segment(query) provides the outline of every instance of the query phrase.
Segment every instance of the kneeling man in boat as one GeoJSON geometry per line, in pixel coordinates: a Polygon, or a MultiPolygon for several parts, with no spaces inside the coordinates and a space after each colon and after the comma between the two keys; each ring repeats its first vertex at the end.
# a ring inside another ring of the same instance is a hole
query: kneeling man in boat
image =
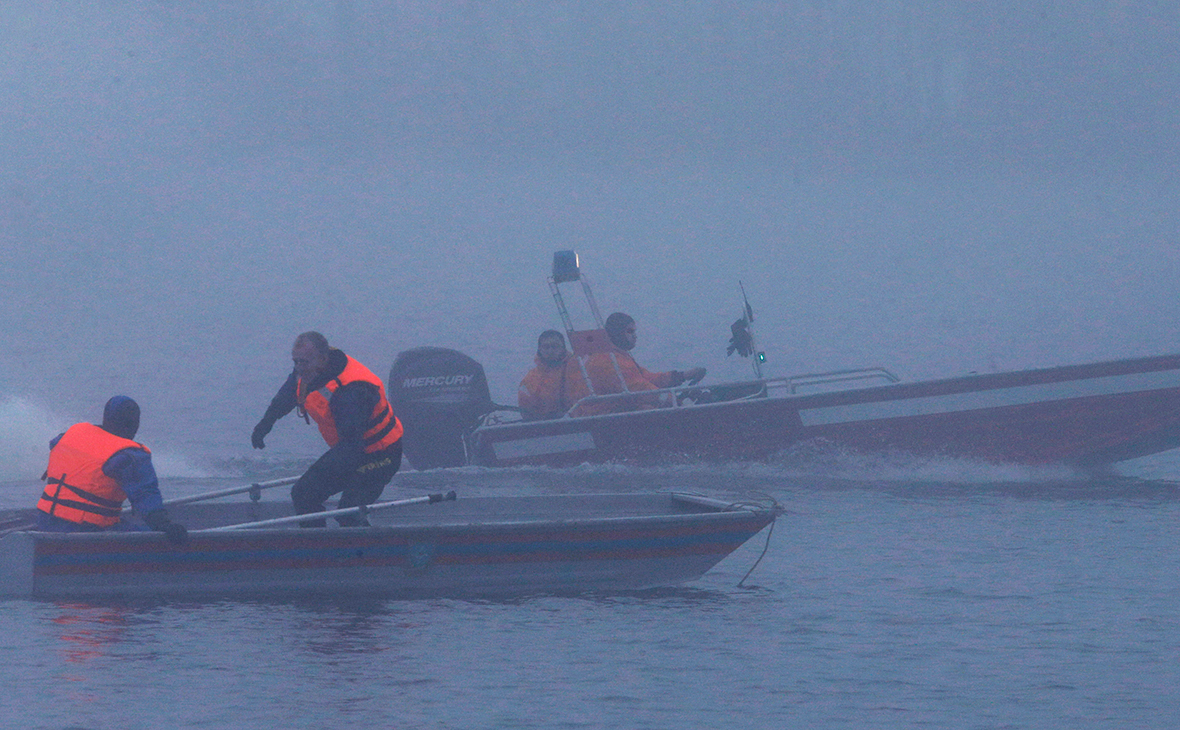
{"type": "MultiPolygon", "coordinates": [[[[695,384],[706,376],[706,368],[696,367],[686,371],[651,372],[638,365],[629,352],[637,345],[637,333],[635,320],[625,313],[615,312],[606,318],[605,330],[611,344],[608,351],[595,353],[586,358],[585,367],[595,395],[601,395],[628,392],[642,392],[678,386],[685,383],[695,384]]],[[[577,415],[589,415],[655,408],[664,404],[655,396],[613,399],[587,404],[579,407],[577,415]]]]}
{"type": "MultiPolygon", "coordinates": [[[[401,466],[403,425],[393,412],[381,380],[366,367],[337,348],[330,347],[325,337],[318,332],[304,332],[296,338],[292,350],[294,369],[272,400],[263,417],[253,430],[252,445],[259,450],[265,447],[264,439],[278,420],[294,410],[309,423],[314,420],[329,448],[300,478],[291,490],[296,514],[309,514],[324,511],[326,498],[341,493],[337,507],[341,509],[373,504],[401,466]]],[[[341,526],[366,526],[368,521],[362,516],[349,515],[336,518],[341,526]]],[[[327,522],[323,518],[299,523],[304,527],[323,527],[327,522]]]]}
{"type": "Polygon", "coordinates": [[[538,420],[559,418],[565,415],[572,405],[588,394],[577,360],[571,357],[566,348],[564,335],[556,330],[546,330],[540,334],[535,359],[535,367],[526,374],[518,389],[518,401],[524,420],[538,420]]]}
{"type": "Polygon", "coordinates": [[[123,501],[128,500],[150,529],[164,533],[173,544],[183,544],[187,538],[187,528],[171,521],[163,506],[157,478],[148,448],[132,440],[138,431],[141,409],[133,399],[122,395],[112,397],[105,405],[101,427],[88,423],[75,424],[51,441],[48,466],[42,478],[48,483],[38,503],[37,530],[58,532],[142,529],[121,521],[123,501]]]}

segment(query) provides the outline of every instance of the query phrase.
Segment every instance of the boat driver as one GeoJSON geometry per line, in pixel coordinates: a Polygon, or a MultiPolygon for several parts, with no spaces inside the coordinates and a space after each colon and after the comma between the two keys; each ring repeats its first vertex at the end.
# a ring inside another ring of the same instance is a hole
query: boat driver
{"type": "Polygon", "coordinates": [[[116,395],[105,404],[102,424],[77,423],[51,440],[48,466],[42,478],[47,484],[37,505],[37,530],[55,532],[122,530],[132,531],[142,528],[121,520],[123,501],[128,500],[150,529],[161,532],[174,544],[183,544],[187,538],[186,527],[171,521],[163,505],[157,477],[148,448],[132,440],[138,431],[141,409],[131,397],[116,395]]]}
{"type": "MultiPolygon", "coordinates": [[[[640,392],[680,386],[685,383],[695,384],[706,376],[705,367],[695,367],[686,371],[651,372],[638,365],[629,352],[637,345],[637,328],[633,318],[623,312],[614,312],[606,319],[605,330],[611,345],[609,351],[591,354],[586,360],[585,367],[595,395],[621,393],[625,390],[629,392],[640,392]]],[[[661,402],[654,396],[632,399],[611,399],[590,403],[579,407],[577,415],[589,415],[660,407],[661,402]]]]}

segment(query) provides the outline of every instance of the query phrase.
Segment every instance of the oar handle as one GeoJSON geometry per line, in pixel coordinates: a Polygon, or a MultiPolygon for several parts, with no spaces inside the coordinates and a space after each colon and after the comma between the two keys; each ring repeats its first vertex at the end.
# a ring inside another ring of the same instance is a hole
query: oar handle
{"type": "MultiPolygon", "coordinates": [[[[269,481],[254,483],[250,485],[172,499],[163,502],[163,506],[167,507],[250,492],[259,494],[261,490],[294,484],[301,477],[288,477],[269,481]]],[[[130,512],[131,508],[124,508],[124,512],[130,512]]]]}
{"type": "Polygon", "coordinates": [[[291,516],[190,531],[191,532],[218,532],[250,528],[271,527],[297,523],[309,520],[350,515],[365,515],[383,509],[427,503],[431,504],[446,501],[455,501],[458,497],[453,489],[445,494],[439,493],[348,508],[337,509],[291,516]]]}

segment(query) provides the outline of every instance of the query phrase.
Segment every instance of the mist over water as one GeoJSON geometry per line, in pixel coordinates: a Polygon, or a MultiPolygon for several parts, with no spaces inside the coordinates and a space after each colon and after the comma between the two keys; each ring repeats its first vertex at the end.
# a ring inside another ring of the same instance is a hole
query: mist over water
{"type": "Polygon", "coordinates": [[[671,12],[660,4],[257,3],[6,3],[0,13],[0,269],[5,279],[4,396],[43,410],[55,424],[96,419],[104,399],[119,391],[141,400],[144,442],[197,462],[283,458],[314,452],[314,437],[290,426],[264,455],[249,450],[248,432],[286,372],[293,334],[315,328],[383,376],[399,351],[426,344],[458,348],[485,364],[495,400],[511,403],[540,331],[559,323],[544,281],[553,249],[578,249],[603,310],[627,310],[640,321],[640,361],[654,369],[703,364],[714,381],[749,376],[749,363],[723,356],[729,323],[740,313],[739,280],[749,293],[771,376],[882,364],[907,379],[1052,365],[1173,351],[1177,273],[1176,107],[1175,18],[1142,3],[1032,4],[1001,10],[967,2],[925,8],[875,3],[689,3],[671,12]]]}
{"type": "MultiPolygon", "coordinates": [[[[554,249],[577,249],[603,312],[626,310],[639,321],[638,361],[654,370],[705,365],[709,383],[750,377],[750,362],[723,356],[745,285],[769,376],[880,365],[909,380],[1176,352],[1179,315],[1180,16],[1169,5],[1129,0],[1070,3],[740,1],[547,3],[342,0],[3,1],[0,11],[0,508],[32,506],[50,438],[74,421],[100,421],[103,402],[118,392],[135,397],[166,495],[177,497],[300,472],[324,448],[316,430],[291,417],[279,422],[261,452],[250,449],[249,432],[289,370],[293,336],[312,328],[384,377],[398,352],[425,344],[457,348],[484,364],[495,401],[512,404],[541,330],[561,325],[545,281],[554,249]]],[[[463,497],[673,489],[774,498],[788,508],[770,540],[757,537],[692,586],[642,594],[532,597],[508,601],[173,601],[126,603],[7,601],[2,613],[0,726],[137,727],[292,727],[948,727],[1174,727],[1178,562],[1174,536],[1180,452],[1129,462],[1106,474],[852,451],[809,442],[762,463],[402,471],[386,494],[457,490],[463,497]]],[[[568,292],[576,322],[588,322],[575,292],[568,292]]]]}

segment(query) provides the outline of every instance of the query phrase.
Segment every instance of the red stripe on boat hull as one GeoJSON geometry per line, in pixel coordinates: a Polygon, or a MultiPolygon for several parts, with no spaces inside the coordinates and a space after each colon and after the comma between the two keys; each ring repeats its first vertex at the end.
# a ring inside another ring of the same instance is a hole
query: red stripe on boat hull
{"type": "Polygon", "coordinates": [[[477,432],[476,462],[486,465],[540,464],[564,466],[590,461],[655,460],[682,455],[713,460],[756,460],[769,458],[794,444],[810,439],[824,439],[847,447],[1031,464],[1062,462],[1083,465],[1106,464],[1180,447],[1180,356],[1163,357],[884,386],[820,394],[764,398],[591,418],[490,427],[477,432]],[[546,453],[555,435],[577,445],[577,434],[593,447],[546,453]],[[497,458],[497,448],[513,457],[497,458]],[[535,442],[537,453],[523,453],[535,442]]]}

